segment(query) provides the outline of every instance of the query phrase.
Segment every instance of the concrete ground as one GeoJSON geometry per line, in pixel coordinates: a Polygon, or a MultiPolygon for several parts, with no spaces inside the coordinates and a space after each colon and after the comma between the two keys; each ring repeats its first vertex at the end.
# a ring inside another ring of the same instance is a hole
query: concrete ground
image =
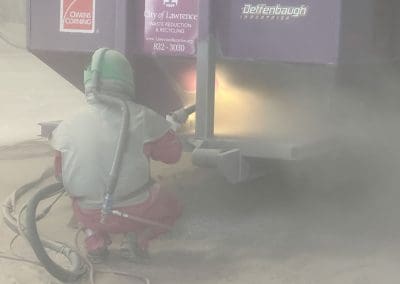
{"type": "MultiPolygon", "coordinates": [[[[37,123],[42,121],[46,121],[64,119],[76,112],[84,103],[84,97],[80,92],[54,72],[47,66],[39,61],[36,57],[24,50],[15,48],[7,44],[0,39],[0,97],[1,101],[0,108],[0,145],[9,145],[17,142],[36,138],[40,130],[37,123]]],[[[9,33],[2,32],[13,42],[19,42],[12,35],[11,30],[17,31],[14,34],[20,34],[19,30],[20,26],[16,25],[13,27],[6,29],[9,33]]]]}
{"type": "MultiPolygon", "coordinates": [[[[119,240],[115,238],[111,259],[105,266],[146,276],[154,283],[164,284],[171,283],[244,283],[299,284],[304,283],[351,284],[398,283],[400,279],[398,271],[400,264],[400,225],[398,221],[398,159],[376,159],[373,166],[363,157],[327,168],[318,166],[302,165],[287,167],[272,163],[271,172],[265,178],[241,185],[230,186],[215,171],[198,169],[191,166],[189,155],[185,155],[178,165],[169,167],[156,163],[152,164],[153,176],[172,190],[176,192],[185,205],[184,215],[172,232],[154,243],[151,248],[151,265],[134,265],[123,262],[116,252],[119,240]],[[331,179],[332,173],[341,175],[341,183],[335,174],[335,190],[322,190],[331,179]],[[312,174],[303,174],[304,168],[312,169],[312,174]],[[352,170],[346,174],[343,168],[352,170]]],[[[19,186],[38,176],[46,167],[51,165],[51,151],[42,140],[36,138],[38,131],[36,123],[45,120],[62,119],[71,115],[82,105],[83,99],[79,92],[35,58],[28,53],[8,47],[0,41],[0,97],[2,101],[0,108],[0,198],[4,198],[19,186]]],[[[0,259],[0,283],[58,283],[43,270],[33,265],[0,259]]],[[[56,240],[72,243],[74,231],[66,226],[70,216],[69,202],[65,197],[40,226],[40,232],[56,240]]],[[[115,275],[97,274],[97,283],[141,283],[133,279],[115,275]]],[[[0,238],[0,251],[10,254],[9,243],[13,235],[1,223],[0,238]]],[[[19,238],[14,245],[14,253],[34,259],[33,251],[19,238]]],[[[388,151],[385,157],[393,157],[393,152],[388,151]]]]}

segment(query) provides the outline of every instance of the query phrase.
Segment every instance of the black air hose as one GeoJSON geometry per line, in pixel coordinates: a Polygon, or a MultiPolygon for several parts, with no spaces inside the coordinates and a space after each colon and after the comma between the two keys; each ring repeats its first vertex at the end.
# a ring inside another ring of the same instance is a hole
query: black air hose
{"type": "Polygon", "coordinates": [[[29,242],[33,249],[35,254],[39,260],[50,274],[59,280],[63,282],[72,282],[77,280],[83,275],[84,271],[78,271],[75,269],[71,270],[67,270],[63,268],[52,260],[47,253],[39,236],[36,223],[36,211],[38,206],[40,202],[46,199],[50,196],[55,194],[63,190],[63,183],[56,183],[45,187],[36,193],[30,200],[27,204],[26,215],[26,236],[29,242]]]}

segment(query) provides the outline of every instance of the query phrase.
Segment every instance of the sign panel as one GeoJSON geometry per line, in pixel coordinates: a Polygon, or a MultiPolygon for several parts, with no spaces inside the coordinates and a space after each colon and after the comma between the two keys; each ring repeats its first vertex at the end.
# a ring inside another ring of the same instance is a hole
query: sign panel
{"type": "Polygon", "coordinates": [[[61,0],[60,7],[60,32],[85,33],[94,33],[95,27],[95,0],[61,0]]]}
{"type": "Polygon", "coordinates": [[[332,64],[336,63],[338,56],[340,23],[341,15],[341,0],[232,0],[230,1],[216,1],[218,15],[217,22],[217,31],[219,42],[223,55],[227,57],[256,60],[267,60],[276,61],[332,64]]]}
{"type": "Polygon", "coordinates": [[[196,49],[196,42],[198,35],[198,4],[199,0],[146,0],[144,13],[145,21],[144,44],[144,52],[148,54],[180,55],[187,56],[195,55],[196,49]]]}

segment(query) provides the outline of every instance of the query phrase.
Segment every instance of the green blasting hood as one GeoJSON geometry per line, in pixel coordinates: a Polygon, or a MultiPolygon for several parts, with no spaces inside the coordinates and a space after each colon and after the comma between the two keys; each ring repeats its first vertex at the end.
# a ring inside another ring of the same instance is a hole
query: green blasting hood
{"type": "Polygon", "coordinates": [[[105,80],[116,81],[123,84],[128,92],[132,92],[133,96],[134,88],[133,71],[129,62],[123,54],[115,50],[105,48],[101,48],[96,50],[92,57],[91,63],[87,70],[85,70],[84,75],[84,83],[85,87],[91,86],[93,79],[95,71],[99,71],[99,77],[100,83],[105,80]]]}

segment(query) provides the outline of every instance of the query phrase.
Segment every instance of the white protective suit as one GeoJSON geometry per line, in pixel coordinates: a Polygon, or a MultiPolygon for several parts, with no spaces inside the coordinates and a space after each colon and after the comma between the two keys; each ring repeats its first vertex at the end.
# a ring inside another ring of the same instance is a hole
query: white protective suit
{"type": "MultiPolygon", "coordinates": [[[[93,97],[88,99],[88,105],[73,118],[62,122],[55,130],[50,141],[54,149],[62,152],[62,179],[66,190],[72,198],[77,198],[80,206],[86,209],[97,209],[101,208],[106,190],[108,178],[121,125],[122,114],[119,109],[96,102],[93,97]]],[[[144,201],[148,196],[148,192],[141,190],[150,183],[150,169],[149,160],[143,152],[143,147],[146,142],[154,141],[166,134],[171,125],[162,117],[153,111],[145,107],[128,100],[127,102],[130,112],[129,136],[125,152],[123,155],[120,172],[115,192],[113,196],[113,207],[129,206],[144,201]],[[133,196],[135,191],[142,191],[138,196],[133,196]]]]}

